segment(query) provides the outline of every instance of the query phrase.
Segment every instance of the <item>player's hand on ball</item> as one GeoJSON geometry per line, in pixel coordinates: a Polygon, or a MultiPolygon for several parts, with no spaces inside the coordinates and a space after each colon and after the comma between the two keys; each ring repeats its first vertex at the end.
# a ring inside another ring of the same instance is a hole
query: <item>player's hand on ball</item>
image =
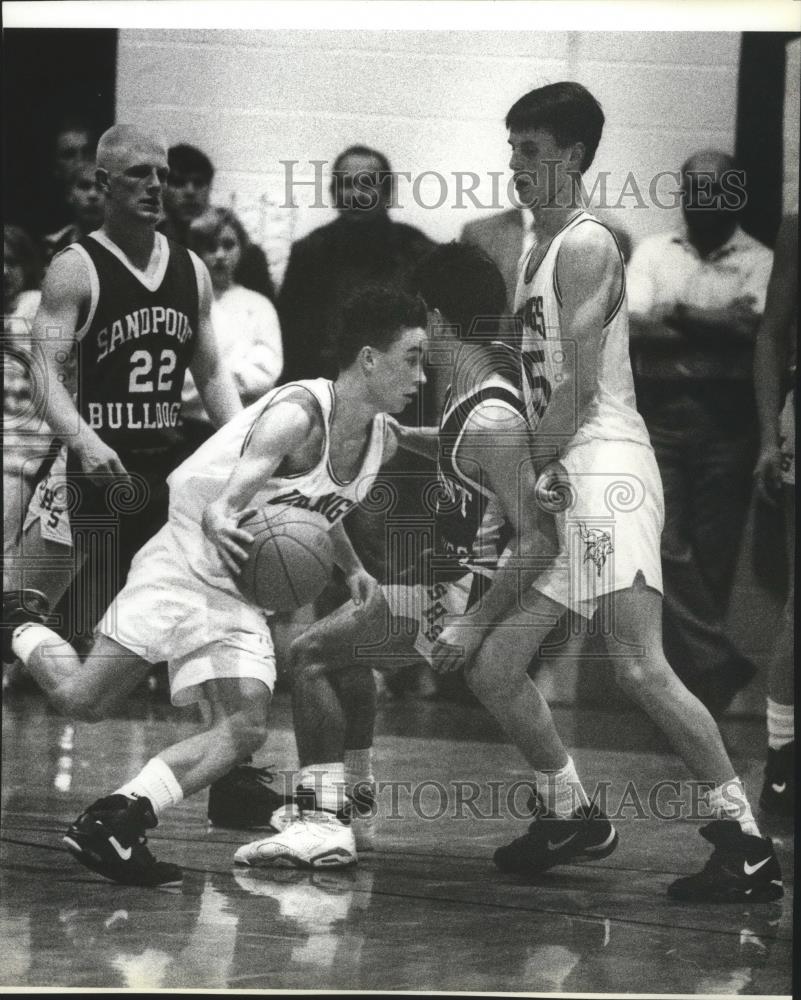
{"type": "Polygon", "coordinates": [[[371,603],[380,589],[378,581],[362,567],[348,575],[347,583],[353,603],[359,608],[363,610],[371,603]]]}
{"type": "Polygon", "coordinates": [[[239,526],[242,520],[256,513],[256,508],[251,508],[228,515],[217,503],[212,503],[205,510],[202,519],[203,531],[215,547],[223,563],[231,574],[237,577],[248,556],[248,548],[253,542],[253,536],[247,531],[239,526]]]}

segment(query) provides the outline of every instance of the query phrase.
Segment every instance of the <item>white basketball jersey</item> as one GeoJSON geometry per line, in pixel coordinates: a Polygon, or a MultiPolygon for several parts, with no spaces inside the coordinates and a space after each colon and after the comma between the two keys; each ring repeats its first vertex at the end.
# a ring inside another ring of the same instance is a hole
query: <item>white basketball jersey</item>
{"type": "MultiPolygon", "coordinates": [[[[522,351],[528,363],[524,366],[527,376],[523,380],[527,409],[534,428],[546,408],[549,395],[555,391],[565,374],[574,371],[576,361],[574,344],[563,340],[561,321],[562,298],[557,271],[557,259],[562,242],[569,232],[581,225],[604,225],[585,210],[567,222],[553,238],[543,259],[532,273],[531,260],[537,249],[536,245],[521,259],[515,297],[515,312],[523,321],[522,351]]],[[[629,352],[629,332],[624,270],[623,285],[618,299],[605,321],[599,355],[595,392],[581,424],[568,446],[595,439],[636,441],[651,446],[644,422],[637,410],[629,352]]]]}
{"type": "Polygon", "coordinates": [[[169,526],[184,538],[193,550],[185,553],[195,571],[216,577],[229,576],[214,548],[202,533],[201,519],[206,506],[218,497],[246,446],[255,423],[268,407],[290,393],[303,389],[314,397],[323,415],[324,440],[319,462],[309,470],[293,475],[270,477],[248,503],[249,507],[301,508],[318,516],[321,527],[328,531],[366,496],[381,467],[386,427],[386,414],[376,414],[362,464],[356,475],[347,484],[337,479],[330,461],[330,426],[334,415],[335,397],[333,383],[325,378],[290,383],[273,390],[238,414],[207,441],[171,474],[168,480],[170,491],[169,526]]]}

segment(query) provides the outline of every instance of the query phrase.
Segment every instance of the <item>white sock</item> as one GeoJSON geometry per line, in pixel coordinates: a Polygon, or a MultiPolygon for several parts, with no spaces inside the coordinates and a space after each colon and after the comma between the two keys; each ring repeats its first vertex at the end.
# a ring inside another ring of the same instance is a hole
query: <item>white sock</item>
{"type": "Polygon", "coordinates": [[[777,750],[794,740],[794,706],[781,704],[767,698],[767,720],[768,744],[771,749],[777,750]]]}
{"type": "Polygon", "coordinates": [[[358,784],[366,783],[371,785],[375,783],[375,777],[373,771],[373,751],[372,747],[361,749],[346,749],[344,755],[344,764],[345,782],[349,789],[358,784]]]}
{"type": "Polygon", "coordinates": [[[33,622],[29,622],[18,625],[12,634],[11,649],[24,665],[28,665],[32,655],[39,646],[45,641],[63,644],[64,640],[55,632],[49,628],[41,624],[33,622]]]}
{"type": "Polygon", "coordinates": [[[550,811],[561,817],[570,817],[579,806],[589,804],[589,800],[579,778],[572,758],[568,756],[568,763],[558,771],[535,771],[535,783],[537,790],[545,805],[550,811]]]}
{"type": "Polygon", "coordinates": [[[345,806],[345,773],[344,762],[328,762],[315,764],[302,768],[299,778],[299,786],[305,789],[309,789],[315,792],[317,808],[326,811],[336,813],[345,806]]]}
{"type": "Polygon", "coordinates": [[[130,798],[144,797],[149,798],[157,818],[165,808],[179,804],[184,799],[183,791],[170,767],[161,758],[155,757],[149,761],[142,770],[135,778],[118,789],[114,794],[120,794],[130,798]]]}
{"type": "Polygon", "coordinates": [[[741,780],[736,777],[711,790],[708,794],[707,799],[709,804],[719,819],[732,819],[738,822],[745,834],[761,837],[759,829],[756,823],[741,780]]]}

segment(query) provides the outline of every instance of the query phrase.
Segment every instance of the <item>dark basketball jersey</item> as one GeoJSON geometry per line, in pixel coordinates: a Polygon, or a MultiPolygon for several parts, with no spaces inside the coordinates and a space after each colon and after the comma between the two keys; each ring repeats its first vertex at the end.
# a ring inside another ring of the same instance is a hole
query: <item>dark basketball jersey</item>
{"type": "Polygon", "coordinates": [[[135,450],[167,447],[175,437],[169,432],[179,424],[184,376],[194,348],[199,309],[198,280],[190,254],[186,249],[158,234],[157,239],[162,241],[162,259],[151,281],[133,271],[111,248],[90,235],[63,252],[81,252],[90,270],[92,293],[89,317],[76,335],[77,369],[77,406],[81,415],[102,440],[121,454],[135,450]]]}
{"type": "MultiPolygon", "coordinates": [[[[458,451],[468,418],[485,402],[505,405],[525,418],[526,414],[522,391],[518,384],[503,384],[500,379],[490,377],[477,389],[459,399],[454,399],[450,388],[445,400],[440,428],[438,465],[439,493],[436,504],[435,533],[436,577],[442,580],[469,572],[491,573],[511,534],[510,527],[503,517],[495,495],[482,477],[480,468],[459,458],[458,451]]],[[[519,384],[519,355],[505,345],[496,344],[497,350],[506,362],[504,375],[514,373],[519,384]]],[[[492,447],[492,439],[488,433],[487,447],[492,447]]]]}

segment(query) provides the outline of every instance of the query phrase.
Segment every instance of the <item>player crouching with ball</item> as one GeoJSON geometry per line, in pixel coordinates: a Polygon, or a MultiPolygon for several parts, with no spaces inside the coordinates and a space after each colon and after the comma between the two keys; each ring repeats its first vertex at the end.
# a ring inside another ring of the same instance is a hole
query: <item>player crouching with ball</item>
{"type": "MultiPolygon", "coordinates": [[[[125,586],[99,624],[93,649],[84,659],[45,624],[48,611],[42,594],[24,590],[3,595],[3,659],[18,657],[59,711],[91,722],[105,717],[146,675],[152,663],[168,660],[173,704],[207,703],[209,722],[206,730],[171,746],[148,762],[139,774],[88,807],[69,828],[63,842],[81,863],[116,883],[153,886],[180,885],[183,875],[179,866],[155,860],[146,846],[145,831],[155,827],[163,811],[217,780],[263,745],[276,668],[267,614],[274,609],[254,602],[263,589],[237,586],[254,537],[240,524],[259,512],[261,523],[273,510],[281,523],[280,536],[292,535],[292,508],[304,511],[298,518],[300,542],[308,541],[309,513],[330,537],[333,559],[344,573],[355,605],[366,605],[378,587],[353,550],[341,522],[344,515],[364,498],[382,464],[395,454],[396,438],[385,414],[402,412],[424,383],[423,360],[428,315],[422,299],[375,286],[355,291],[344,306],[336,350],[340,369],[336,380],[318,379],[285,384],[243,410],[171,474],[169,523],[136,555],[125,586]]],[[[258,574],[278,574],[284,542],[278,541],[272,555],[261,546],[258,574]]],[[[294,576],[289,564],[284,577],[294,576]]]]}

